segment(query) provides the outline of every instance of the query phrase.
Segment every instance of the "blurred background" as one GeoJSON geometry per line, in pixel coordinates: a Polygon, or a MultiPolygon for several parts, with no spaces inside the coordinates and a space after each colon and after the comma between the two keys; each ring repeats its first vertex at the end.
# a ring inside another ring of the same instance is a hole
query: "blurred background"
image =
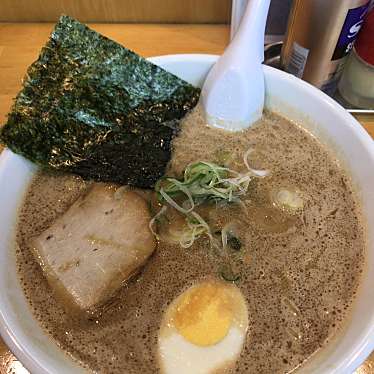
{"type": "MultiPolygon", "coordinates": [[[[114,0],[0,0],[0,22],[55,22],[62,13],[67,14],[84,22],[98,22],[108,23],[112,22],[135,23],[195,23],[226,24],[230,23],[232,0],[114,0]]],[[[276,35],[283,35],[286,30],[288,16],[292,0],[272,0],[267,28],[267,34],[276,35]]]]}

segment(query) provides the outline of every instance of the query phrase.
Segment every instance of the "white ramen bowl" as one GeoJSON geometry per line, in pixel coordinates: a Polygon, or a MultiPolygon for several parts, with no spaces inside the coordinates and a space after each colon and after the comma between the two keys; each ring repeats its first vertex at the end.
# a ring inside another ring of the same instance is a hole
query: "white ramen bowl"
{"type": "MultiPolygon", "coordinates": [[[[264,66],[266,86],[266,107],[290,119],[300,123],[324,143],[333,148],[336,155],[350,172],[358,189],[368,227],[367,265],[353,310],[345,329],[336,339],[312,357],[300,371],[307,373],[350,373],[361,364],[374,348],[374,142],[357,121],[335,102],[316,88],[286,73],[264,66]]],[[[26,188],[36,169],[35,165],[6,149],[0,157],[0,332],[6,343],[22,363],[33,373],[79,373],[85,371],[59,348],[55,342],[44,332],[32,315],[24,295],[16,272],[15,253],[13,242],[17,217],[17,209],[21,204],[26,188]]],[[[206,55],[171,55],[152,58],[150,60],[195,85],[201,86],[209,70],[216,60],[218,56],[206,55]]]]}

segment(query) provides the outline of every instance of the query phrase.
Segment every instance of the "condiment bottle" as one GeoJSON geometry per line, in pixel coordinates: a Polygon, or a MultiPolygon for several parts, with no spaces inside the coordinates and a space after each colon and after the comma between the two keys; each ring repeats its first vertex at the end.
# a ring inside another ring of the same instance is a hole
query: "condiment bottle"
{"type": "Polygon", "coordinates": [[[289,19],[287,35],[282,51],[281,62],[283,69],[305,80],[331,95],[335,92],[346,57],[351,50],[356,37],[360,29],[368,9],[370,1],[366,0],[294,0],[289,19]]]}
{"type": "Polygon", "coordinates": [[[340,82],[339,83],[339,92],[344,99],[358,108],[374,109],[374,7],[365,19],[363,27],[355,43],[354,50],[347,62],[340,82]]]}

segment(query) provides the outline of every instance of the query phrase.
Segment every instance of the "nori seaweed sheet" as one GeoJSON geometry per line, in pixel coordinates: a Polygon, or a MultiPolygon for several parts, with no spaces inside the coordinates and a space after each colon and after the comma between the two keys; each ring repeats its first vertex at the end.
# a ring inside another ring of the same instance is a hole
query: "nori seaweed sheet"
{"type": "Polygon", "coordinates": [[[171,142],[179,127],[179,120],[197,104],[200,90],[141,57],[113,41],[99,34],[68,16],[62,16],[37,60],[29,68],[21,91],[17,96],[6,123],[0,134],[0,139],[13,151],[22,155],[41,166],[77,174],[86,179],[114,182],[149,188],[164,174],[165,168],[171,156],[171,142]]]}

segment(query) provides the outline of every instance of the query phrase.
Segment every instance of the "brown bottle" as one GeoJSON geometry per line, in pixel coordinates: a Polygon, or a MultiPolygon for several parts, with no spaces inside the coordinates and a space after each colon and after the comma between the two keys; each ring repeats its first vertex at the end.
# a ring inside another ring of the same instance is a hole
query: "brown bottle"
{"type": "Polygon", "coordinates": [[[282,51],[281,62],[283,69],[316,86],[330,95],[334,93],[346,58],[353,46],[354,41],[360,29],[369,6],[370,0],[294,0],[290,15],[286,39],[282,51]]]}

